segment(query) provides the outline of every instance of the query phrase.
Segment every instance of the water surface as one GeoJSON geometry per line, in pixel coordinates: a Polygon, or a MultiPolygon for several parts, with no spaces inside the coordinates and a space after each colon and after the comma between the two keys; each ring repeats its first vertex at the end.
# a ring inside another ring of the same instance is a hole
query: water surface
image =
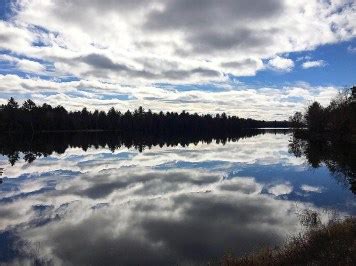
{"type": "Polygon", "coordinates": [[[0,262],[22,264],[26,263],[78,265],[141,265],[205,263],[219,259],[228,251],[236,255],[248,253],[261,247],[281,244],[287,237],[305,229],[306,213],[317,213],[319,222],[355,214],[356,207],[352,184],[353,170],[334,162],[340,169],[333,170],[325,158],[311,165],[311,150],[313,146],[300,147],[300,143],[295,143],[289,131],[262,132],[244,135],[231,140],[177,140],[149,142],[98,136],[44,137],[19,142],[14,139],[3,146],[0,167],[4,169],[2,183],[0,187],[0,262]]]}

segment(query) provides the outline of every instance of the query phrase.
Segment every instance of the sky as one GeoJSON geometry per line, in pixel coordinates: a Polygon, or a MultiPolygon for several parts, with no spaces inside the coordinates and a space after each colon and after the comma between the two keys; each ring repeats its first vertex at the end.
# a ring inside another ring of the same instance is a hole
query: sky
{"type": "Polygon", "coordinates": [[[107,110],[112,106],[121,111],[142,106],[153,111],[183,111],[209,113],[225,112],[230,115],[270,120],[285,120],[296,111],[303,111],[307,104],[315,100],[325,105],[342,89],[356,85],[356,2],[351,0],[177,0],[11,0],[0,0],[0,103],[4,103],[12,96],[21,103],[29,97],[39,104],[63,105],[70,110],[77,110],[82,108],[107,110]]]}

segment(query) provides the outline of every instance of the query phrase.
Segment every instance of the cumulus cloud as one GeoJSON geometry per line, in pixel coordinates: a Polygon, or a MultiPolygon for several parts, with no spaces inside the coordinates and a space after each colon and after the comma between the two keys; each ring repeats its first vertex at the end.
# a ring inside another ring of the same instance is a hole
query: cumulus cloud
{"type": "Polygon", "coordinates": [[[275,196],[286,195],[284,194],[289,194],[293,191],[293,187],[289,184],[287,183],[285,184],[278,184],[273,186],[268,189],[268,192],[275,195],[275,196]]]}
{"type": "MultiPolygon", "coordinates": [[[[263,115],[267,119],[287,118],[290,114],[285,112],[293,103],[284,104],[253,88],[231,88],[229,76],[254,76],[257,72],[270,68],[279,71],[292,71],[294,66],[292,59],[280,56],[292,52],[312,50],[321,45],[349,40],[355,36],[355,6],[351,0],[325,1],[293,1],[271,0],[264,1],[230,0],[219,1],[157,0],[147,1],[77,0],[64,2],[33,0],[17,0],[13,8],[13,16],[7,21],[0,21],[0,49],[24,59],[17,65],[22,71],[33,73],[44,71],[44,64],[52,66],[50,78],[60,80],[65,78],[81,80],[77,83],[57,84],[43,80],[20,82],[2,91],[8,96],[15,90],[24,91],[44,101],[44,97],[32,91],[47,91],[51,96],[48,100],[54,102],[66,102],[70,98],[74,102],[69,108],[83,106],[86,99],[79,97],[85,95],[89,100],[85,104],[94,107],[114,103],[124,108],[152,103],[153,99],[162,110],[185,109],[200,112],[204,110],[215,112],[222,110],[242,116],[254,116],[262,110],[276,110],[273,114],[263,115]],[[226,91],[218,94],[209,93],[201,89],[194,92],[182,92],[162,87],[158,84],[195,86],[209,84],[217,85],[226,91]],[[99,90],[113,96],[125,92],[138,101],[113,101],[98,94],[99,90]],[[245,103],[250,103],[245,112],[241,106],[245,103]]],[[[314,96],[315,91],[311,89],[303,98],[314,96]]]]}
{"type": "Polygon", "coordinates": [[[19,60],[16,65],[20,69],[28,72],[32,72],[40,74],[45,70],[45,66],[35,61],[34,61],[23,59],[24,60],[19,60]]]}
{"type": "MultiPolygon", "coordinates": [[[[103,78],[120,81],[130,78],[136,83],[140,80],[168,81],[183,78],[187,81],[201,82],[201,80],[222,78],[216,73],[230,73],[238,76],[251,75],[263,68],[261,63],[263,59],[272,59],[271,63],[278,69],[289,70],[293,67],[291,61],[275,56],[287,52],[308,50],[324,44],[352,38],[356,32],[353,17],[355,7],[348,0],[336,1],[290,1],[270,0],[261,2],[244,0],[234,1],[186,1],[176,0],[164,1],[160,0],[148,1],[99,1],[95,0],[87,1],[76,0],[59,5],[56,1],[18,0],[13,20],[17,23],[1,25],[12,31],[11,40],[23,40],[22,48],[12,47],[19,52],[30,53],[57,63],[58,73],[69,71],[82,78],[89,77],[103,78]],[[85,66],[75,66],[77,58],[88,59],[93,70],[88,72],[85,66]],[[17,31],[26,31],[27,38],[20,38],[17,31]],[[43,43],[43,46],[32,46],[30,41],[43,43]],[[123,78],[115,78],[119,69],[123,78]],[[83,10],[79,15],[77,10],[83,10]],[[87,58],[88,52],[92,54],[87,58]]],[[[4,45],[11,41],[5,40],[4,45]]]]}
{"type": "Polygon", "coordinates": [[[268,61],[269,66],[273,69],[280,71],[286,71],[288,72],[292,70],[294,66],[294,63],[292,59],[280,57],[281,56],[277,56],[268,61]]]}
{"type": "Polygon", "coordinates": [[[319,67],[324,67],[326,64],[327,63],[323,60],[318,60],[314,61],[307,61],[302,64],[302,67],[305,69],[319,67]]]}
{"type": "Polygon", "coordinates": [[[14,65],[17,69],[27,72],[31,72],[39,74],[42,74],[46,69],[46,67],[40,63],[36,61],[25,59],[23,59],[7,55],[3,54],[4,55],[0,55],[0,60],[5,62],[5,61],[10,63],[14,65]]]}
{"type": "Polygon", "coordinates": [[[31,45],[31,43],[34,38],[33,34],[28,30],[25,28],[9,22],[7,22],[0,20],[0,48],[13,51],[17,51],[21,53],[26,53],[26,51],[31,45]]]}

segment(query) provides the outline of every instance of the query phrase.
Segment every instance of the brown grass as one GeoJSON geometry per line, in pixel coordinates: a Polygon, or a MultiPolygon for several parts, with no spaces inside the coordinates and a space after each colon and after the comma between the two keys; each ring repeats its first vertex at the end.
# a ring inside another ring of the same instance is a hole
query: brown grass
{"type": "Polygon", "coordinates": [[[317,229],[311,229],[305,233],[292,238],[283,246],[275,249],[265,249],[255,254],[236,258],[230,255],[225,256],[220,264],[224,266],[247,265],[333,265],[356,265],[356,218],[349,218],[343,221],[335,222],[325,226],[321,226],[317,229]]]}

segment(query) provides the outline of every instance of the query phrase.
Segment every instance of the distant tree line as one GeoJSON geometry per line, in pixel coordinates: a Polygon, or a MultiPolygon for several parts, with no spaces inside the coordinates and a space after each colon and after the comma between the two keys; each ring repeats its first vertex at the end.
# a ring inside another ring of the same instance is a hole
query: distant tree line
{"type": "Polygon", "coordinates": [[[31,100],[26,100],[21,107],[14,98],[10,98],[8,103],[0,106],[0,131],[5,132],[32,132],[55,131],[80,131],[99,130],[129,132],[139,132],[143,134],[182,134],[202,132],[208,132],[212,133],[227,132],[231,133],[236,132],[244,128],[277,127],[289,127],[290,123],[287,121],[262,121],[251,119],[246,119],[235,116],[229,116],[224,113],[213,115],[208,114],[200,115],[196,113],[192,114],[184,111],[180,113],[174,112],[163,112],[155,113],[150,110],[146,111],[141,107],[131,112],[129,110],[123,113],[112,108],[107,112],[95,110],[94,113],[85,108],[80,111],[68,111],[62,106],[53,107],[49,104],[37,105],[31,100]]]}
{"type": "MultiPolygon", "coordinates": [[[[326,136],[334,138],[332,139],[345,140],[355,140],[356,128],[356,86],[352,87],[352,88],[339,93],[330,103],[327,107],[323,107],[316,101],[308,106],[304,114],[297,112],[289,119],[293,128],[299,128],[306,127],[307,129],[306,133],[310,137],[319,137],[326,136]]],[[[300,136],[304,133],[299,132],[300,136]]]]}

